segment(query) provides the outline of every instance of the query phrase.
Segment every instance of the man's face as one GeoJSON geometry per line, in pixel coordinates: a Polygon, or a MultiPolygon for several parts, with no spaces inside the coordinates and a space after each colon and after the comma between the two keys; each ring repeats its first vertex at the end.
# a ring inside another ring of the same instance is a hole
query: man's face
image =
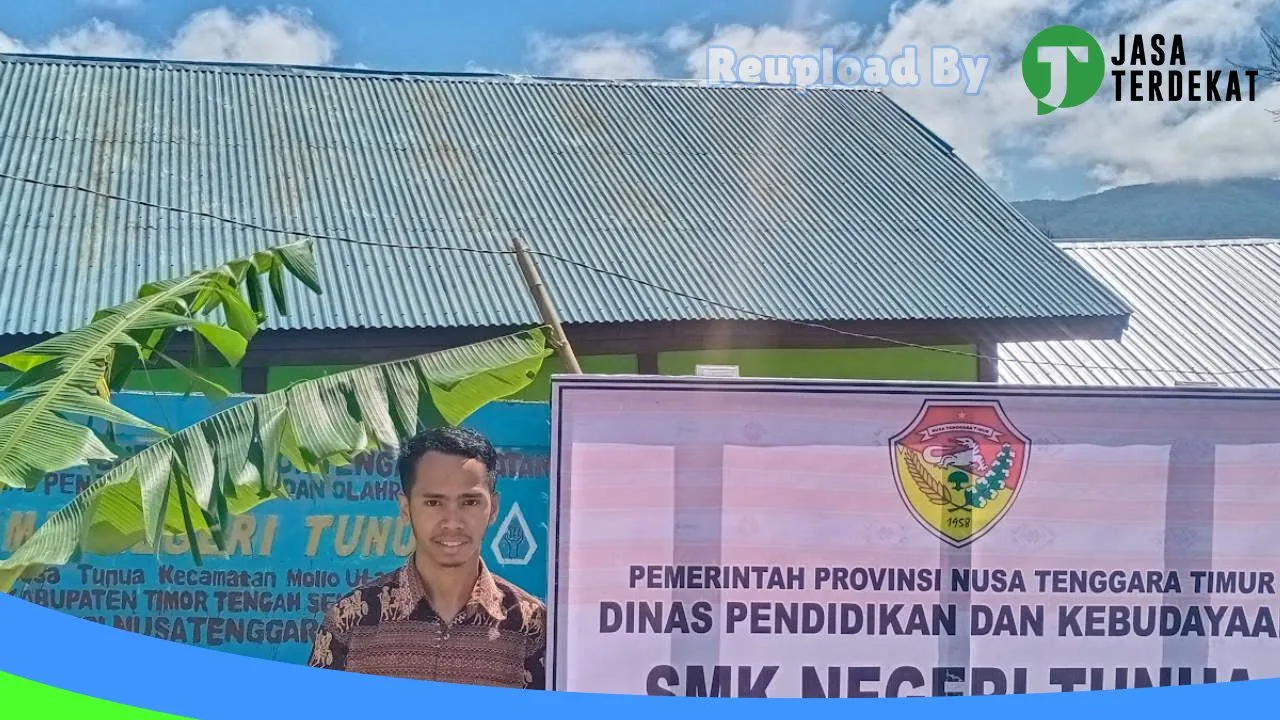
{"type": "Polygon", "coordinates": [[[438,567],[459,567],[478,558],[486,528],[494,521],[497,510],[497,497],[489,491],[488,478],[482,461],[429,451],[419,460],[409,495],[400,494],[401,516],[411,524],[416,543],[416,552],[438,567]]]}

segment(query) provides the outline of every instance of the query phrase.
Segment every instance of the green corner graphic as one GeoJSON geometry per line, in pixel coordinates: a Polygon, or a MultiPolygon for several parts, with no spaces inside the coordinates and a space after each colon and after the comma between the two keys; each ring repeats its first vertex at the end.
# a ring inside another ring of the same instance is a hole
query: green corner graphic
{"type": "Polygon", "coordinates": [[[91,718],[95,720],[187,720],[191,719],[128,706],[98,699],[45,685],[19,677],[0,672],[0,717],[59,718],[91,718]]]}
{"type": "Polygon", "coordinates": [[[1106,58],[1099,42],[1086,31],[1072,25],[1057,25],[1042,30],[1032,38],[1023,54],[1021,68],[1024,82],[1031,93],[1037,100],[1037,114],[1044,115],[1056,110],[1079,106],[1094,96],[1101,87],[1106,71],[1106,58]]]}

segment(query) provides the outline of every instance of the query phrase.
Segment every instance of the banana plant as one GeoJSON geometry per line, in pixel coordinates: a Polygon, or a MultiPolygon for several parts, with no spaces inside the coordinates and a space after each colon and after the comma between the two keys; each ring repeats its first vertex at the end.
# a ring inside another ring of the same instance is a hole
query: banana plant
{"type": "Polygon", "coordinates": [[[82,554],[112,555],[145,543],[155,549],[161,536],[186,533],[195,561],[200,564],[198,534],[210,539],[218,551],[225,552],[230,519],[269,499],[289,497],[278,470],[282,457],[302,472],[321,473],[352,462],[355,457],[375,449],[397,449],[401,439],[422,428],[442,424],[457,425],[489,401],[521,391],[537,377],[545,358],[552,353],[545,328],[541,327],[507,336],[378,365],[368,366],[294,384],[282,390],[252,397],[160,439],[110,469],[49,518],[8,558],[0,562],[0,591],[10,592],[17,581],[37,574],[47,567],[74,561],[82,554]]]}
{"type": "Polygon", "coordinates": [[[6,389],[10,395],[0,403],[0,490],[11,488],[33,489],[47,473],[118,458],[111,445],[110,429],[121,423],[164,435],[166,431],[113,405],[111,393],[122,389],[135,368],[167,364],[183,372],[197,389],[216,401],[225,398],[229,392],[201,372],[205,364],[203,339],[231,366],[237,365],[268,314],[264,285],[269,288],[277,313],[287,314],[284,286],[286,272],[315,292],[321,293],[311,242],[302,242],[276,247],[180,278],[145,284],[132,301],[97,311],[89,324],[17,352],[0,357],[0,363],[22,372],[6,389]],[[196,369],[185,366],[164,351],[178,333],[188,333],[194,344],[196,369]],[[102,437],[80,418],[107,420],[108,431],[102,437]]]}
{"type": "Polygon", "coordinates": [[[0,563],[0,591],[10,592],[18,580],[89,553],[109,556],[144,542],[154,546],[160,535],[185,534],[197,564],[202,533],[224,552],[228,519],[270,499],[289,496],[277,471],[282,457],[304,472],[323,472],[375,447],[396,448],[400,438],[430,424],[457,424],[486,403],[519,391],[533,381],[551,350],[544,328],[314,380],[241,402],[173,434],[112,404],[112,393],[121,391],[133,370],[164,363],[184,372],[195,388],[217,403],[230,394],[203,373],[202,340],[214,348],[231,367],[237,365],[266,317],[268,288],[278,313],[287,313],[283,284],[289,274],[317,293],[321,292],[311,243],[303,242],[270,249],[183,278],[146,284],[130,302],[98,311],[88,325],[0,358],[0,363],[22,372],[0,403],[0,488],[35,489],[45,474],[88,465],[108,464],[110,469],[54,514],[16,551],[0,563]],[[111,448],[114,425],[141,427],[160,439],[122,461],[111,448]],[[194,341],[195,370],[165,353],[174,336],[185,331],[194,341]],[[93,422],[107,421],[100,435],[93,422]]]}

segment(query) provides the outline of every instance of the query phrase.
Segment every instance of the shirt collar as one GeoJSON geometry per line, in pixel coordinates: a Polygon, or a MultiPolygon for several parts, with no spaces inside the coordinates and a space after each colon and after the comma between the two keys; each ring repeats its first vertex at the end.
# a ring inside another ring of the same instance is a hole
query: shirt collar
{"type": "MultiPolygon", "coordinates": [[[[481,557],[479,574],[468,601],[464,606],[462,614],[478,611],[484,612],[494,619],[500,621],[505,619],[507,613],[502,606],[502,592],[498,587],[495,579],[481,557]]],[[[424,602],[430,605],[430,600],[426,593],[425,584],[416,568],[414,554],[410,554],[406,563],[401,567],[399,580],[402,587],[406,588],[414,604],[424,602]]]]}

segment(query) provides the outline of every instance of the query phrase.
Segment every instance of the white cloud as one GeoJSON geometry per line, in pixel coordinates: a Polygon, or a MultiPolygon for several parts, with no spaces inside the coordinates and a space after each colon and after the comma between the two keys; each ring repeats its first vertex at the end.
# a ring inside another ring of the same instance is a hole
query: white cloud
{"type": "Polygon", "coordinates": [[[1280,0],[920,0],[895,3],[887,22],[874,27],[832,21],[825,5],[817,0],[793,0],[787,24],[762,26],[724,25],[702,33],[681,24],[656,37],[599,35],[566,40],[542,38],[543,47],[555,47],[557,65],[590,74],[602,64],[590,61],[608,47],[628,49],[611,57],[610,73],[641,77],[671,56],[688,77],[705,78],[707,47],[730,46],[740,55],[812,54],[827,46],[861,55],[874,53],[893,58],[907,45],[916,45],[925,63],[930,45],[951,45],[968,54],[989,55],[990,65],[979,96],[967,96],[957,87],[888,88],[885,92],[956,148],[958,154],[992,182],[1002,183],[1008,169],[1002,161],[1011,150],[1030,151],[1038,167],[1089,167],[1096,181],[1108,185],[1280,174],[1280,129],[1267,109],[1280,108],[1280,86],[1265,88],[1254,103],[1112,103],[1110,75],[1101,94],[1082,106],[1039,116],[1021,78],[1021,55],[1027,41],[1041,28],[1060,22],[1077,23],[1103,40],[1104,51],[1114,53],[1119,33],[1180,33],[1185,41],[1189,67],[1229,69],[1229,61],[1259,48],[1262,19],[1280,9],[1280,0]]]}
{"type": "MultiPolygon", "coordinates": [[[[916,4],[899,14],[877,49],[894,50],[906,43],[929,44],[943,41],[970,52],[987,50],[993,59],[988,78],[978,98],[927,88],[889,90],[893,97],[956,147],[959,154],[990,178],[1000,178],[1000,151],[1009,147],[1034,148],[1044,166],[1086,165],[1097,181],[1109,185],[1186,180],[1204,180],[1246,175],[1280,174],[1280,142],[1276,142],[1277,128],[1264,108],[1275,107],[1280,98],[1273,90],[1253,103],[1115,103],[1110,99],[1111,78],[1104,85],[1103,92],[1085,105],[1039,117],[1021,79],[1021,53],[1028,38],[1048,23],[1066,21],[1073,4],[1065,0],[955,0],[916,4]]],[[[1161,4],[1129,0],[1108,4],[1081,19],[1096,36],[1105,37],[1104,52],[1115,52],[1118,34],[1180,32],[1186,41],[1189,67],[1223,68],[1226,53],[1256,39],[1262,13],[1280,6],[1278,0],[1175,0],[1161,4]]]]}
{"type": "Polygon", "coordinates": [[[51,38],[42,45],[40,52],[49,54],[112,57],[139,57],[146,53],[145,44],[140,37],[122,30],[112,23],[95,19],[78,27],[63,32],[51,38]]]}
{"type": "Polygon", "coordinates": [[[702,34],[685,24],[670,27],[663,35],[664,44],[668,50],[679,52],[687,52],[700,43],[703,38],[702,34]]]}
{"type": "Polygon", "coordinates": [[[467,73],[492,74],[503,74],[503,71],[472,61],[468,61],[464,66],[463,71],[467,73]]]}
{"type": "Polygon", "coordinates": [[[531,59],[540,72],[563,77],[617,79],[650,79],[659,77],[653,52],[645,47],[649,38],[635,38],[615,33],[597,33],[573,39],[554,38],[540,33],[534,33],[529,42],[531,59]]]}
{"type": "Polygon", "coordinates": [[[8,54],[29,52],[25,45],[16,39],[0,31],[0,53],[8,54]]]}
{"type": "Polygon", "coordinates": [[[331,34],[316,24],[308,13],[297,9],[263,10],[239,15],[225,8],[215,8],[193,13],[168,41],[159,46],[150,46],[140,37],[111,22],[95,18],[79,26],[65,30],[39,42],[28,42],[0,33],[0,52],[54,54],[105,57],[323,65],[331,64],[337,49],[337,42],[331,34]]]}
{"type": "Polygon", "coordinates": [[[737,56],[751,55],[756,56],[805,54],[814,52],[823,45],[820,35],[811,31],[798,28],[770,25],[755,27],[736,24],[717,27],[710,37],[689,52],[684,63],[692,78],[707,78],[707,55],[711,48],[731,48],[737,56]]]}
{"type": "Polygon", "coordinates": [[[338,45],[334,37],[314,24],[309,14],[297,9],[274,11],[262,10],[239,17],[224,7],[199,12],[192,16],[171,41],[167,56],[174,59],[240,61],[318,65],[330,63],[338,45]]]}
{"type": "Polygon", "coordinates": [[[988,179],[998,183],[1005,181],[1005,168],[1000,159],[1005,149],[1021,144],[1023,128],[1034,135],[1036,124],[1035,106],[1021,79],[1021,53],[1027,41],[1040,29],[1056,21],[1079,4],[1073,0],[952,0],[945,2],[928,1],[897,8],[886,25],[876,30],[871,43],[854,51],[895,57],[906,45],[915,45],[924,57],[933,45],[950,45],[967,54],[985,54],[991,59],[979,95],[967,96],[958,88],[919,87],[907,89],[887,88],[886,93],[952,145],[960,156],[988,179]]]}

